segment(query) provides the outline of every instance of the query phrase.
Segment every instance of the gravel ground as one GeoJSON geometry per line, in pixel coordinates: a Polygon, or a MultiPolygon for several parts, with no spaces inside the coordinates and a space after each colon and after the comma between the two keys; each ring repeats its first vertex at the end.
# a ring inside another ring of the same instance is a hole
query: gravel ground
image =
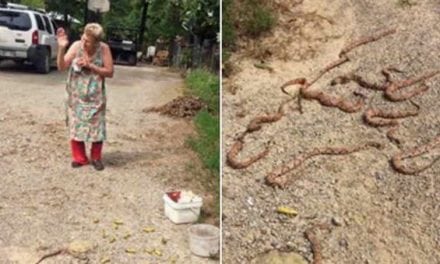
{"type": "MultiPolygon", "coordinates": [[[[362,113],[347,114],[335,108],[324,107],[313,101],[303,101],[303,115],[291,109],[284,118],[246,137],[245,148],[239,157],[247,157],[262,149],[267,141],[273,142],[269,156],[243,170],[235,170],[224,164],[223,171],[223,263],[266,263],[258,258],[273,250],[298,253],[311,263],[312,257],[310,243],[304,237],[305,230],[317,223],[329,223],[332,231],[317,232],[322,247],[323,263],[440,263],[440,162],[416,176],[406,176],[395,172],[389,165],[390,158],[398,152],[428,142],[440,133],[440,120],[438,112],[440,105],[440,75],[425,82],[431,89],[413,100],[421,106],[420,115],[402,120],[397,135],[403,141],[400,147],[389,142],[385,135],[386,130],[368,127],[362,121],[362,113]],[[385,144],[384,150],[371,149],[345,156],[318,157],[306,162],[297,170],[288,174],[292,181],[288,188],[281,190],[264,185],[264,178],[273,168],[314,147],[357,145],[367,140],[373,140],[385,144]],[[300,213],[294,218],[275,213],[278,206],[290,206],[300,213]]],[[[299,77],[309,77],[337,58],[341,48],[351,41],[383,29],[396,28],[398,33],[356,49],[348,54],[349,62],[325,75],[314,87],[335,94],[350,97],[353,91],[361,91],[367,95],[369,105],[405,109],[412,106],[407,102],[391,103],[384,99],[381,92],[367,91],[354,84],[329,86],[329,81],[340,74],[354,72],[375,83],[381,83],[384,79],[379,71],[388,66],[395,66],[404,72],[393,76],[398,79],[413,76],[440,68],[440,1],[417,1],[416,5],[405,7],[396,1],[304,0],[302,4],[291,5],[289,12],[282,13],[279,26],[260,40],[260,49],[272,49],[274,55],[266,62],[274,69],[273,73],[253,67],[258,60],[249,56],[249,50],[256,47],[244,41],[239,44],[240,50],[230,58],[237,70],[235,74],[223,81],[223,133],[224,155],[231,146],[235,136],[242,132],[253,117],[276,110],[279,104],[288,97],[282,94],[279,88],[286,81],[299,77]],[[307,38],[293,40],[274,49],[273,43],[283,43],[279,38],[299,30],[282,24],[297,13],[314,13],[335,22],[324,27],[314,25],[314,30],[306,31],[307,38]],[[296,58],[294,48],[304,44],[305,39],[310,41],[311,55],[296,58]],[[319,39],[330,31],[333,37],[319,39]]],[[[289,6],[289,1],[274,1],[289,6]]],[[[439,156],[440,149],[430,154],[439,156]]]]}
{"type": "MultiPolygon", "coordinates": [[[[162,68],[116,66],[115,78],[108,80],[108,140],[104,146],[104,163],[107,169],[97,173],[92,166],[76,169],[70,168],[70,151],[64,120],[64,109],[63,105],[65,73],[53,72],[48,75],[33,74],[27,67],[14,67],[6,63],[1,67],[0,76],[0,173],[2,180],[0,187],[0,263],[30,264],[35,262],[43,255],[72,244],[82,246],[82,257],[87,257],[88,261],[68,255],[59,255],[43,260],[43,264],[83,263],[218,263],[191,255],[187,239],[187,225],[174,225],[164,216],[162,196],[165,191],[176,188],[190,188],[197,193],[202,193],[201,186],[194,184],[194,177],[189,167],[200,169],[201,165],[195,154],[185,146],[185,138],[195,133],[190,121],[167,118],[154,113],[143,113],[144,108],[163,104],[182,94],[183,81],[178,75],[162,68]],[[148,234],[142,230],[147,227],[152,227],[156,230],[148,234]],[[162,254],[148,254],[153,249],[159,250],[162,254]]],[[[210,194],[203,194],[207,200],[210,194]]]]}

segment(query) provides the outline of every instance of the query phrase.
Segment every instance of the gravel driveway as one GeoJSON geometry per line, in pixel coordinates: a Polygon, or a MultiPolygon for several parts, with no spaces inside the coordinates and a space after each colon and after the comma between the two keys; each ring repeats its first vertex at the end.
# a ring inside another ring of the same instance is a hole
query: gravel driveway
{"type": "Polygon", "coordinates": [[[45,259],[43,263],[217,263],[192,256],[187,241],[187,225],[173,225],[163,214],[162,194],[166,191],[174,188],[191,187],[187,183],[192,176],[188,169],[189,164],[200,165],[194,153],[185,146],[185,139],[195,131],[189,121],[172,119],[155,114],[141,112],[145,108],[162,104],[182,94],[183,82],[179,75],[166,69],[142,66],[134,67],[115,66],[115,77],[107,81],[108,105],[108,140],[104,146],[104,162],[107,168],[101,172],[95,171],[92,166],[76,169],[70,168],[70,152],[64,120],[64,109],[63,104],[66,73],[53,72],[48,75],[33,74],[27,67],[16,67],[3,63],[0,70],[0,231],[0,263],[14,263],[27,264],[34,263],[42,256],[62,248],[81,247],[80,254],[62,254],[45,259]],[[145,228],[154,228],[154,232],[143,232],[145,228]]]}

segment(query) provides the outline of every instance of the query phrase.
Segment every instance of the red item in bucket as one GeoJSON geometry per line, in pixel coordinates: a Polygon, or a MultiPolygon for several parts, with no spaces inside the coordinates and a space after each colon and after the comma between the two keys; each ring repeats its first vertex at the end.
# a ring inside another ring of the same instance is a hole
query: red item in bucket
{"type": "Polygon", "coordinates": [[[167,194],[171,200],[172,200],[177,203],[180,198],[181,192],[179,191],[175,191],[177,192],[168,192],[167,194]]]}

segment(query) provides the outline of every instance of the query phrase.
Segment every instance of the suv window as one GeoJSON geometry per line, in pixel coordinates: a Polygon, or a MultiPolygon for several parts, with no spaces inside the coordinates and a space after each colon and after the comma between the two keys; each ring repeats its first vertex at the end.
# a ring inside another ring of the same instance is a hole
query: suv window
{"type": "Polygon", "coordinates": [[[43,16],[44,21],[46,26],[47,32],[51,34],[55,34],[54,33],[51,26],[49,19],[45,16],[43,16]]]}
{"type": "Polygon", "coordinates": [[[32,24],[29,15],[25,13],[17,12],[12,11],[0,10],[0,26],[5,26],[9,28],[14,30],[27,31],[32,28],[32,24]]]}
{"type": "Polygon", "coordinates": [[[34,14],[35,18],[36,18],[37,24],[39,30],[44,31],[46,30],[44,26],[44,24],[42,18],[41,19],[40,15],[34,14]]]}
{"type": "Polygon", "coordinates": [[[53,26],[54,31],[56,32],[58,27],[54,21],[52,20],[50,20],[53,26]]]}

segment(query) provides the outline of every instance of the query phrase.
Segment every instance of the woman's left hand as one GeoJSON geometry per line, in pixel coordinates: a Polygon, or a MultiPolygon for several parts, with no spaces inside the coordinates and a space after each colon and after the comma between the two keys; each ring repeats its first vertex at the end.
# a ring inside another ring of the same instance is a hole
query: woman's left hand
{"type": "Polygon", "coordinates": [[[80,67],[86,68],[90,69],[91,63],[89,59],[85,57],[83,57],[79,59],[77,63],[80,67]]]}

